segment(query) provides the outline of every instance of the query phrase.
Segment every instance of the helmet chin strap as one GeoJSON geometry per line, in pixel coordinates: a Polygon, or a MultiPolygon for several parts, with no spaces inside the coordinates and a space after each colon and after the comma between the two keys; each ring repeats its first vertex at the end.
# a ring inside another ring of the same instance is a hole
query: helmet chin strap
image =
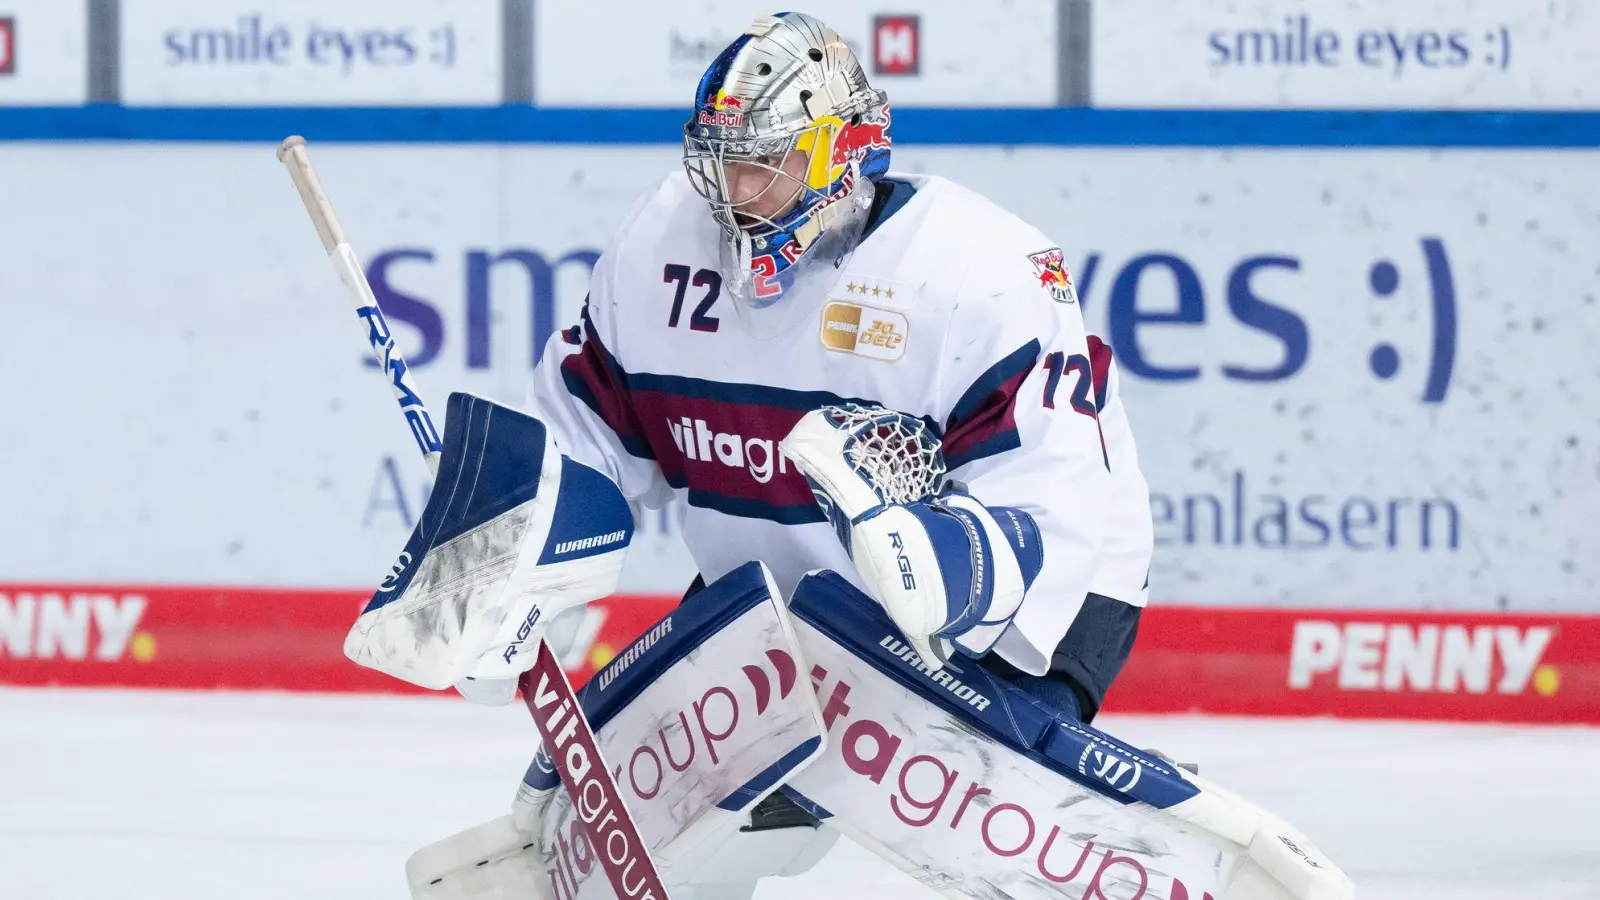
{"type": "Polygon", "coordinates": [[[724,231],[725,239],[721,244],[722,270],[729,296],[736,299],[748,297],[754,276],[751,269],[752,251],[751,237],[742,228],[734,227],[731,232],[724,231]]]}
{"type": "Polygon", "coordinates": [[[735,228],[734,251],[736,271],[746,273],[750,272],[752,257],[752,244],[748,232],[741,228],[735,228]]]}

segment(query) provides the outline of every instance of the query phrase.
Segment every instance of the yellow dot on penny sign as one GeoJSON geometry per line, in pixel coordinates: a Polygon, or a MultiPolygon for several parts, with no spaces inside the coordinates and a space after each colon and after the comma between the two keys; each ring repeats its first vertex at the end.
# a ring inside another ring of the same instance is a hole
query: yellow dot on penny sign
{"type": "Polygon", "coordinates": [[[147,632],[141,632],[134,635],[130,642],[130,654],[135,661],[142,663],[151,662],[156,656],[156,642],[154,636],[147,632]]]}
{"type": "Polygon", "coordinates": [[[601,643],[597,643],[592,648],[589,654],[589,659],[591,666],[597,670],[607,664],[614,658],[615,654],[614,650],[608,645],[601,643]]]}
{"type": "Polygon", "coordinates": [[[1550,697],[1558,692],[1560,681],[1558,670],[1550,665],[1542,665],[1534,672],[1533,681],[1535,689],[1541,696],[1550,697]]]}

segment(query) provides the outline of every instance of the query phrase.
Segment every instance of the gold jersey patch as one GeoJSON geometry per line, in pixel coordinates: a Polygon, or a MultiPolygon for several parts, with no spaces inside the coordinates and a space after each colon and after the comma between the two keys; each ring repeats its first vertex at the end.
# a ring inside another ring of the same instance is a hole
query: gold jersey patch
{"type": "Polygon", "coordinates": [[[840,301],[831,301],[825,306],[821,322],[820,339],[824,347],[832,351],[849,353],[883,361],[896,361],[904,355],[909,326],[904,314],[840,301]]]}

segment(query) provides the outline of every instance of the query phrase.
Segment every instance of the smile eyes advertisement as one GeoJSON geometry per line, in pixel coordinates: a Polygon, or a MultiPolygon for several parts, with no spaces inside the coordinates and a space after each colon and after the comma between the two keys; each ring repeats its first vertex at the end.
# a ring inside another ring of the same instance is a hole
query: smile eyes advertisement
{"type": "MultiPolygon", "coordinates": [[[[1150,591],[1159,603],[1576,611],[1592,598],[1600,549],[1586,527],[1600,467],[1600,382],[1585,376],[1596,334],[1595,186],[1586,154],[1551,151],[1006,150],[908,147],[895,152],[898,169],[941,173],[988,195],[1045,231],[1061,248],[1088,328],[1114,349],[1150,495],[1157,545],[1150,591]]],[[[14,201],[94,209],[100,239],[70,259],[38,229],[0,222],[0,237],[14,250],[6,281],[16,296],[53,299],[8,305],[0,345],[9,384],[49,384],[51,391],[8,391],[11,414],[31,425],[12,441],[0,485],[15,514],[0,521],[14,579],[348,587],[381,581],[423,506],[428,478],[356,337],[357,328],[270,150],[247,145],[16,146],[0,187],[14,201]],[[128,392],[109,392],[89,359],[113,360],[138,375],[128,392]],[[41,335],[73,335],[69,356],[41,335]],[[161,209],[163,228],[148,229],[148,210],[161,209]],[[229,185],[226,204],[207,184],[229,185]]],[[[676,148],[327,146],[317,159],[402,349],[431,397],[461,389],[519,403],[544,340],[576,319],[590,267],[635,196],[676,165],[676,148]]],[[[676,595],[696,574],[677,541],[672,515],[644,514],[624,588],[676,595]]],[[[739,432],[733,424],[706,421],[708,431],[739,432]]]]}
{"type": "MultiPolygon", "coordinates": [[[[1024,108],[1061,105],[1179,108],[1593,109],[1600,103],[1600,60],[1588,51],[1600,30],[1600,12],[1581,0],[1531,4],[1508,0],[1471,4],[1426,0],[1399,5],[1366,0],[1314,9],[1284,0],[1242,4],[1227,0],[1014,0],[982,5],[941,0],[882,6],[819,0],[807,9],[838,30],[874,81],[899,105],[1024,108]]],[[[376,105],[497,105],[504,102],[560,107],[657,107],[682,105],[715,55],[768,7],[752,0],[709,0],[688,17],[671,4],[625,3],[626,29],[616,29],[617,4],[348,0],[333,7],[310,0],[121,0],[110,28],[117,58],[110,98],[131,105],[215,106],[376,105]]],[[[17,0],[0,13],[0,103],[77,105],[86,101],[91,70],[105,65],[106,49],[88,47],[90,3],[17,0]]]]}

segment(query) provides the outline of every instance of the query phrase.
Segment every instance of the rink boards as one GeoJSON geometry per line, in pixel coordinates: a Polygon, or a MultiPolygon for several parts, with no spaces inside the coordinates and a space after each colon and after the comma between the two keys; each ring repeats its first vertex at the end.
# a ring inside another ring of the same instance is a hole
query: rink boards
{"type": "MultiPolygon", "coordinates": [[[[1174,607],[1147,609],[1132,658],[1108,697],[1107,710],[1132,713],[1200,712],[1234,714],[1600,724],[1600,616],[1174,607]]],[[[0,684],[199,689],[218,688],[331,692],[416,692],[415,688],[347,662],[341,652],[343,637],[365,599],[364,591],[38,584],[0,586],[0,684]]],[[[676,604],[671,595],[616,595],[558,622],[551,637],[573,679],[584,679],[676,604]]]]}

